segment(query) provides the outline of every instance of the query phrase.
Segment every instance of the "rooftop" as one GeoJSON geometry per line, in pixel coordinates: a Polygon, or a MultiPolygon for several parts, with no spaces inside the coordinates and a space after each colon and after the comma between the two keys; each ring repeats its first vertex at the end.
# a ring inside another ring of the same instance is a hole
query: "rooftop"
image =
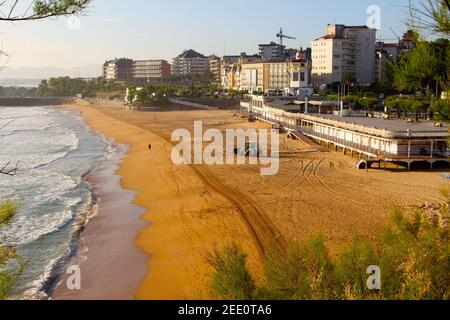
{"type": "Polygon", "coordinates": [[[338,36],[334,34],[329,34],[331,35],[326,35],[321,37],[314,40],[313,41],[325,40],[338,39],[345,39],[342,37],[338,37],[338,36]]]}
{"type": "Polygon", "coordinates": [[[319,119],[335,121],[346,125],[350,125],[363,126],[367,128],[372,128],[389,131],[395,133],[419,132],[428,133],[434,132],[443,134],[443,136],[448,135],[449,129],[448,127],[441,127],[443,128],[434,127],[434,123],[430,121],[419,122],[411,123],[407,123],[403,120],[387,120],[379,118],[359,117],[343,117],[335,115],[317,114],[310,114],[309,116],[319,119]]]}
{"type": "Polygon", "coordinates": [[[178,56],[177,57],[177,58],[184,59],[188,59],[203,58],[207,58],[207,57],[199,53],[194,50],[191,49],[184,52],[178,56]]]}
{"type": "Polygon", "coordinates": [[[265,47],[278,46],[280,45],[274,42],[272,42],[268,44],[259,44],[259,47],[265,47]]]}
{"type": "Polygon", "coordinates": [[[244,65],[247,64],[256,64],[273,63],[285,63],[288,61],[284,58],[274,58],[270,59],[264,59],[254,60],[241,63],[244,65]]]}

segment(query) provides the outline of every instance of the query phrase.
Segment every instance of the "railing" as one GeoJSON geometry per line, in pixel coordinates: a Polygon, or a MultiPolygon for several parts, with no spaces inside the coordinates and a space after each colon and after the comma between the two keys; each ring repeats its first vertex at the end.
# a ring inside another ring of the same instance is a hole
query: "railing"
{"type": "Polygon", "coordinates": [[[334,127],[344,129],[350,131],[381,137],[387,139],[404,138],[408,139],[413,138],[448,138],[448,131],[412,131],[414,130],[406,131],[394,131],[361,125],[347,123],[336,120],[326,119],[319,116],[300,115],[301,118],[313,122],[317,122],[328,125],[334,127]]]}
{"type": "Polygon", "coordinates": [[[353,124],[348,123],[336,120],[328,119],[318,116],[312,116],[304,114],[293,114],[276,108],[266,107],[261,108],[257,107],[252,107],[249,103],[241,102],[241,106],[257,112],[260,113],[266,112],[278,117],[295,120],[303,120],[326,125],[336,128],[340,128],[349,131],[361,133],[372,136],[375,136],[387,139],[400,139],[423,138],[448,138],[448,131],[444,130],[428,131],[415,131],[411,130],[407,131],[394,131],[361,125],[353,124]]]}
{"type": "MultiPolygon", "coordinates": [[[[356,151],[364,153],[372,157],[379,157],[385,159],[412,159],[416,158],[425,159],[430,159],[437,158],[448,159],[450,156],[450,151],[433,150],[433,152],[423,149],[420,151],[400,151],[396,153],[387,152],[387,151],[360,143],[341,138],[331,135],[314,131],[312,128],[305,128],[300,126],[283,123],[283,125],[286,129],[299,132],[314,139],[319,139],[356,151]]],[[[253,113],[259,119],[274,124],[278,124],[281,122],[271,118],[267,117],[259,113],[253,113]]]]}

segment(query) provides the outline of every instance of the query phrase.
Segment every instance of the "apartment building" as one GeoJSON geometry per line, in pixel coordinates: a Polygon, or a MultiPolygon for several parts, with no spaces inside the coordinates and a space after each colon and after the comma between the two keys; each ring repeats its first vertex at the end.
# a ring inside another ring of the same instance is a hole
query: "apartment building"
{"type": "Polygon", "coordinates": [[[171,72],[173,77],[191,77],[195,75],[201,74],[209,70],[210,66],[210,58],[207,57],[191,49],[184,52],[178,56],[173,59],[172,69],[171,72]]]}
{"type": "Polygon", "coordinates": [[[250,93],[255,91],[260,92],[264,92],[264,81],[263,83],[264,75],[264,62],[250,62],[241,64],[240,79],[240,89],[250,92],[250,93]]]}
{"type": "Polygon", "coordinates": [[[250,92],[259,92],[268,93],[272,92],[283,91],[290,86],[290,78],[288,64],[284,59],[271,59],[260,61],[243,63],[241,68],[240,77],[240,89],[250,92]]]}
{"type": "Polygon", "coordinates": [[[374,82],[376,30],[363,26],[327,25],[327,35],[312,41],[312,82],[314,86],[329,85],[338,82],[355,82],[368,85],[374,82]]]}
{"type": "Polygon", "coordinates": [[[123,81],[128,81],[132,80],[133,76],[133,60],[125,58],[117,59],[106,61],[103,66],[103,77],[108,80],[123,81]]]}
{"type": "Polygon", "coordinates": [[[149,82],[163,80],[170,78],[171,74],[171,65],[167,61],[163,60],[136,60],[133,64],[133,79],[139,82],[149,82]]]}
{"type": "Polygon", "coordinates": [[[260,56],[256,54],[254,55],[248,55],[244,52],[239,55],[229,55],[221,57],[221,83],[224,88],[231,90],[241,90],[241,77],[240,77],[243,63],[253,62],[262,60],[260,56]]]}
{"type": "Polygon", "coordinates": [[[284,46],[281,47],[281,57],[280,54],[280,45],[274,42],[272,42],[268,44],[259,44],[259,55],[264,59],[272,59],[277,58],[284,57],[286,51],[286,47],[284,46]]]}
{"type": "Polygon", "coordinates": [[[218,57],[213,55],[213,56],[210,57],[209,66],[209,71],[211,72],[214,84],[215,83],[221,83],[221,58],[218,57]]]}

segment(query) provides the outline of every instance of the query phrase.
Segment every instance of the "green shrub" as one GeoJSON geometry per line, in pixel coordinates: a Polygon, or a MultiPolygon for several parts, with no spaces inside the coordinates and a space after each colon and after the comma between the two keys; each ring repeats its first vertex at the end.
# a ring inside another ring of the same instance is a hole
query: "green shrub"
{"type": "Polygon", "coordinates": [[[254,281],[246,265],[247,256],[235,243],[226,247],[221,251],[215,248],[213,252],[209,254],[207,259],[210,265],[214,268],[215,272],[212,279],[212,289],[214,294],[219,297],[225,299],[242,300],[246,300],[254,298],[256,286],[254,281]]]}
{"type": "MultiPolygon", "coordinates": [[[[10,261],[15,260],[19,260],[15,251],[11,246],[0,243],[0,300],[3,300],[7,298],[7,295],[13,287],[18,275],[22,272],[23,266],[15,273],[4,271],[6,264],[10,261]]],[[[11,199],[5,199],[0,205],[0,227],[4,225],[10,221],[13,217],[17,211],[19,204],[11,199]]]]}
{"type": "MultiPolygon", "coordinates": [[[[226,248],[223,252],[216,249],[209,261],[216,271],[213,277],[213,292],[222,298],[235,299],[329,300],[337,299],[348,300],[448,300],[450,296],[450,260],[448,227],[426,217],[418,212],[407,218],[399,208],[393,211],[391,223],[384,228],[372,239],[363,239],[356,237],[346,246],[341,249],[337,259],[330,259],[323,237],[312,238],[304,243],[292,243],[286,251],[270,250],[264,257],[266,285],[260,288],[256,287],[252,277],[246,266],[246,255],[235,245],[226,248]],[[382,285],[380,292],[367,290],[368,266],[380,266],[382,285]]],[[[442,216],[448,218],[448,207],[444,207],[442,216]]]]}
{"type": "Polygon", "coordinates": [[[0,226],[1,226],[7,223],[12,219],[16,212],[19,206],[18,202],[15,201],[11,199],[7,199],[2,202],[4,203],[0,203],[0,226]]]}
{"type": "Polygon", "coordinates": [[[267,291],[273,293],[272,298],[288,300],[292,299],[311,300],[317,300],[326,299],[334,296],[334,289],[336,284],[336,278],[333,264],[329,256],[323,236],[309,239],[305,244],[294,243],[290,245],[286,252],[278,250],[271,250],[266,259],[265,263],[266,275],[268,286],[267,291]]]}

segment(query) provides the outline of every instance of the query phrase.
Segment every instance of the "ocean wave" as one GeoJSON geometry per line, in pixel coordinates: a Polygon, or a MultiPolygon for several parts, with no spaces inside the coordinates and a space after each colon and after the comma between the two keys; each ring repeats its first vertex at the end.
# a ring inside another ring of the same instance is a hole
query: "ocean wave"
{"type": "Polygon", "coordinates": [[[32,130],[44,130],[50,127],[54,124],[54,119],[41,115],[27,115],[29,116],[24,116],[4,117],[0,118],[0,126],[3,130],[12,131],[16,131],[23,130],[21,131],[32,130]]]}
{"type": "Polygon", "coordinates": [[[26,291],[25,298],[48,299],[49,286],[54,284],[54,280],[62,271],[65,265],[82,243],[81,233],[85,226],[97,213],[97,200],[83,178],[99,160],[111,158],[116,151],[114,142],[102,135],[91,131],[79,116],[58,109],[46,108],[11,108],[6,110],[0,106],[0,125],[7,119],[18,119],[0,133],[2,149],[0,153],[0,165],[12,161],[20,161],[18,175],[0,180],[0,198],[10,194],[21,201],[21,206],[16,216],[8,226],[0,229],[0,238],[4,239],[16,247],[23,258],[31,262],[17,290],[18,295],[26,291]]]}
{"type": "Polygon", "coordinates": [[[117,151],[114,140],[106,136],[101,133],[98,133],[99,137],[102,142],[106,147],[105,148],[104,158],[108,160],[111,160],[117,151]]]}
{"type": "Polygon", "coordinates": [[[7,135],[2,137],[3,152],[0,155],[0,162],[11,161],[11,157],[14,162],[20,161],[22,169],[37,169],[53,163],[65,157],[70,153],[76,150],[79,146],[80,142],[75,133],[68,131],[67,132],[53,133],[46,135],[38,133],[33,136],[32,133],[15,135],[16,134],[7,135]]]}
{"type": "Polygon", "coordinates": [[[41,274],[39,278],[32,282],[29,289],[23,293],[23,299],[28,300],[49,300],[49,296],[45,289],[46,285],[49,280],[55,276],[56,267],[59,263],[62,258],[63,257],[56,258],[49,261],[49,262],[45,268],[43,273],[41,274]]]}
{"type": "MultiPolygon", "coordinates": [[[[67,265],[68,261],[73,258],[78,249],[79,250],[82,244],[77,245],[73,245],[73,242],[82,242],[83,240],[80,236],[81,231],[83,230],[84,226],[88,224],[91,219],[97,215],[98,211],[98,206],[97,199],[91,191],[88,198],[88,199],[78,211],[77,218],[74,226],[76,227],[72,235],[73,238],[72,245],[67,246],[63,254],[59,257],[52,259],[45,268],[43,273],[36,280],[31,283],[31,288],[26,291],[23,295],[24,299],[35,300],[50,300],[49,292],[57,285],[56,281],[61,276],[63,268],[67,265]]],[[[87,258],[80,256],[76,264],[80,265],[87,258]]]]}
{"type": "Polygon", "coordinates": [[[56,278],[59,275],[61,266],[72,254],[72,247],[67,247],[61,255],[55,258],[51,259],[48,263],[40,276],[29,285],[29,289],[25,291],[22,295],[22,299],[31,300],[50,300],[49,291],[51,284],[52,280],[56,278]]]}
{"type": "Polygon", "coordinates": [[[50,109],[42,107],[0,107],[1,113],[0,120],[4,119],[13,118],[20,118],[29,117],[44,116],[48,115],[51,111],[50,109]]]}
{"type": "Polygon", "coordinates": [[[24,177],[18,176],[13,177],[10,185],[0,184],[0,192],[6,195],[11,195],[23,201],[23,202],[16,216],[10,225],[0,229],[0,237],[3,236],[11,243],[15,245],[26,245],[31,243],[48,234],[55,232],[69,223],[73,218],[73,209],[83,201],[81,191],[75,190],[80,186],[81,178],[77,177],[74,178],[58,173],[37,170],[32,172],[29,176],[24,177]]]}
{"type": "Polygon", "coordinates": [[[19,215],[14,221],[11,227],[6,228],[6,232],[5,236],[8,242],[15,246],[23,246],[34,242],[45,236],[49,235],[60,230],[75,218],[75,212],[73,207],[81,203],[83,199],[79,198],[68,199],[64,208],[56,212],[50,212],[46,214],[37,216],[19,215]]]}

